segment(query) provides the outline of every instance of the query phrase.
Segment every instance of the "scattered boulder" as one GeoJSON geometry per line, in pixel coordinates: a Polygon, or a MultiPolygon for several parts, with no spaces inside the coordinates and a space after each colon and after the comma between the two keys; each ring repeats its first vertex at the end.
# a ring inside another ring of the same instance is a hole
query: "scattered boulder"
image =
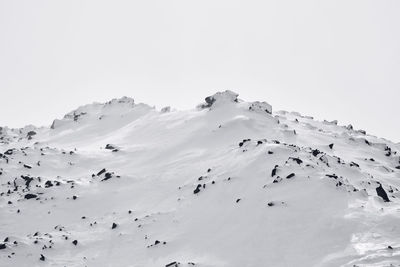
{"type": "Polygon", "coordinates": [[[164,266],[166,267],[178,267],[179,265],[179,263],[175,261],[170,263],[166,265],[164,266]]]}
{"type": "Polygon", "coordinates": [[[5,249],[7,248],[6,244],[2,244],[4,243],[0,244],[0,250],[5,249]]]}
{"type": "Polygon", "coordinates": [[[32,166],[25,164],[22,166],[28,169],[32,169],[32,166]]]}
{"type": "Polygon", "coordinates": [[[106,169],[104,168],[96,174],[98,175],[96,176],[99,176],[106,172],[106,169]]]}
{"type": "Polygon", "coordinates": [[[105,174],[105,178],[101,180],[104,181],[108,180],[112,178],[112,174],[110,172],[106,172],[105,174]]]}
{"type": "Polygon", "coordinates": [[[48,179],[45,183],[45,188],[48,188],[53,186],[53,183],[49,180],[48,179]]]}
{"type": "Polygon", "coordinates": [[[118,225],[115,223],[113,223],[111,229],[113,229],[117,228],[118,225]]]}
{"type": "Polygon", "coordinates": [[[37,196],[38,195],[29,193],[25,195],[24,198],[27,199],[37,198],[37,196]]]}
{"type": "Polygon", "coordinates": [[[110,150],[114,150],[118,148],[116,146],[111,144],[107,144],[105,148],[106,149],[110,150]]]}
{"type": "Polygon", "coordinates": [[[294,161],[298,164],[300,165],[300,164],[304,162],[299,158],[289,157],[289,160],[293,160],[294,161]]]}
{"type": "Polygon", "coordinates": [[[330,145],[329,143],[329,148],[332,149],[333,149],[334,144],[332,142],[330,145]]]}
{"type": "Polygon", "coordinates": [[[386,192],[382,186],[381,184],[378,185],[380,186],[376,188],[377,195],[381,197],[384,201],[385,202],[390,202],[390,201],[386,192]]]}
{"type": "Polygon", "coordinates": [[[35,131],[29,131],[27,134],[28,140],[31,140],[33,136],[37,134],[35,131]]]}
{"type": "Polygon", "coordinates": [[[289,179],[293,178],[295,175],[295,173],[293,173],[289,174],[286,178],[289,179]]]}
{"type": "Polygon", "coordinates": [[[200,192],[201,190],[199,189],[203,186],[200,184],[199,183],[193,193],[196,194],[200,192]]]}
{"type": "Polygon", "coordinates": [[[274,177],[276,174],[278,169],[278,165],[275,165],[275,166],[271,173],[271,177],[274,177]]]}

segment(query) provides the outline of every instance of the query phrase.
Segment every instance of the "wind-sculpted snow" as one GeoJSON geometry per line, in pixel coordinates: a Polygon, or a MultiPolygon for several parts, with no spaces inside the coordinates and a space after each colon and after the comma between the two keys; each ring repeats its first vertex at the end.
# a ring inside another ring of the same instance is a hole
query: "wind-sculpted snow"
{"type": "Polygon", "coordinates": [[[273,111],[267,102],[247,102],[239,99],[236,93],[227,90],[209,97],[195,109],[186,111],[167,109],[159,111],[145,104],[135,104],[132,98],[115,99],[107,103],[86,105],[68,114],[48,128],[29,127],[22,129],[0,128],[0,266],[197,266],[201,267],[230,266],[400,266],[400,191],[400,158],[399,145],[373,136],[349,126],[342,126],[336,121],[318,121],[295,112],[273,111]]]}

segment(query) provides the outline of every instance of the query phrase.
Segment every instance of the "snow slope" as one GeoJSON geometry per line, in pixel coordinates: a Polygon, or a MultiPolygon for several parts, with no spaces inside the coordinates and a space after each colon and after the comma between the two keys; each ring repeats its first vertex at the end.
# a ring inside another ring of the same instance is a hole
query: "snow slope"
{"type": "Polygon", "coordinates": [[[225,91],[206,98],[206,102],[193,110],[179,111],[166,108],[161,111],[144,104],[137,104],[130,98],[115,99],[107,103],[83,106],[54,122],[51,128],[26,127],[22,129],[0,128],[0,266],[194,266],[203,267],[226,266],[240,267],[251,266],[400,266],[400,145],[333,122],[321,121],[293,112],[274,112],[267,102],[246,102],[239,99],[237,93],[225,91]]]}

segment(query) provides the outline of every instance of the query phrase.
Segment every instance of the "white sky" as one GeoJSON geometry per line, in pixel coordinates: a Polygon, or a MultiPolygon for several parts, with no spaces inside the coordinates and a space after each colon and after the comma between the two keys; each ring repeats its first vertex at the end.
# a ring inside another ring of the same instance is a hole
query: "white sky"
{"type": "Polygon", "coordinates": [[[230,89],[236,91],[243,100],[266,100],[276,109],[294,110],[321,119],[338,119],[340,124],[352,123],[355,127],[365,129],[370,133],[400,142],[400,1],[375,0],[294,1],[180,0],[106,1],[0,0],[0,125],[19,127],[27,124],[46,125],[80,105],[127,95],[141,102],[160,107],[168,105],[181,109],[188,109],[203,101],[204,97],[220,90],[230,89]]]}

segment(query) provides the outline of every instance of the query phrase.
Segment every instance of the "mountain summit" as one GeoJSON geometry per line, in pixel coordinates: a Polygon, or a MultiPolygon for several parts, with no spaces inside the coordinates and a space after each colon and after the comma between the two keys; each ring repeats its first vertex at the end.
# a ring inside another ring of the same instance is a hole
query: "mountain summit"
{"type": "Polygon", "coordinates": [[[54,121],[49,128],[29,126],[21,129],[0,128],[0,266],[133,266],[204,267],[233,266],[398,266],[400,262],[400,145],[368,134],[349,125],[342,126],[336,121],[318,121],[295,112],[275,111],[266,101],[247,102],[239,99],[237,93],[227,91],[215,93],[192,110],[180,111],[167,107],[160,110],[127,97],[83,106],[54,121]]]}

